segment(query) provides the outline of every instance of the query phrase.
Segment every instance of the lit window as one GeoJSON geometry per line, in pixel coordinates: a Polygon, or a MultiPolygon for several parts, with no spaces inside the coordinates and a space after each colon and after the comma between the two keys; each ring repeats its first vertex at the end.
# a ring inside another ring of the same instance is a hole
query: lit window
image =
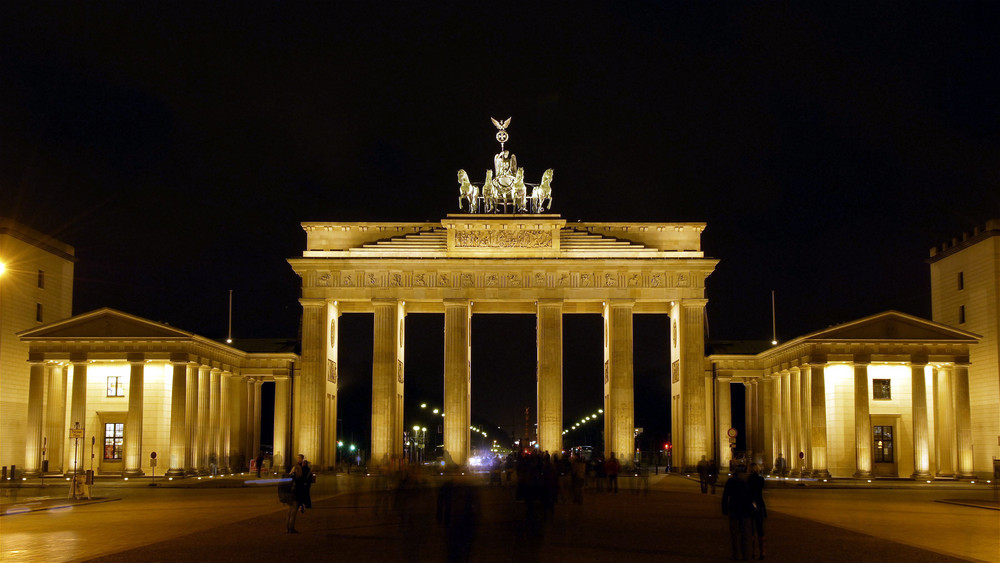
{"type": "Polygon", "coordinates": [[[964,288],[964,272],[959,272],[958,275],[958,290],[963,290],[964,288]]]}
{"type": "Polygon", "coordinates": [[[873,399],[880,400],[887,400],[891,399],[891,379],[873,379],[873,399]]]}
{"type": "Polygon", "coordinates": [[[965,308],[964,304],[959,307],[959,323],[963,325],[966,321],[965,308]]]}
{"type": "Polygon", "coordinates": [[[876,463],[893,463],[894,459],[893,446],[893,426],[873,426],[873,435],[874,457],[873,461],[876,463]]]}
{"type": "Polygon", "coordinates": [[[43,308],[42,304],[38,303],[36,303],[36,321],[41,322],[43,321],[43,308]]]}
{"type": "Polygon", "coordinates": [[[107,397],[124,397],[124,387],[121,381],[121,376],[107,376],[107,397]]]}
{"type": "Polygon", "coordinates": [[[105,423],[104,446],[104,454],[103,458],[106,460],[121,460],[123,451],[123,423],[105,423]]]}
{"type": "Polygon", "coordinates": [[[38,270],[38,275],[37,284],[38,288],[43,289],[44,289],[44,271],[42,270],[38,270]]]}

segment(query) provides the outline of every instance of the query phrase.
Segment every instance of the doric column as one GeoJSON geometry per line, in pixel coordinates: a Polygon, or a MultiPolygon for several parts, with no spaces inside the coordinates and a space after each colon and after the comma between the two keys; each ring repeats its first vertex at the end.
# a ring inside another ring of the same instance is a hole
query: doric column
{"type": "Polygon", "coordinates": [[[128,401],[128,410],[124,430],[124,463],[123,476],[140,476],[144,474],[141,468],[142,460],[143,401],[144,393],[144,375],[145,363],[143,353],[129,353],[128,358],[130,366],[128,401]]]}
{"type": "Polygon", "coordinates": [[[958,477],[962,478],[975,477],[971,424],[969,380],[968,369],[968,357],[956,359],[954,376],[953,380],[954,392],[957,452],[958,466],[958,477]]]}
{"type": "Polygon", "coordinates": [[[758,439],[762,464],[764,469],[772,467],[777,454],[774,445],[774,422],[775,412],[773,387],[775,381],[771,378],[762,378],[757,381],[757,399],[758,403],[760,435],[758,439]]]}
{"type": "MultiPolygon", "coordinates": [[[[327,340],[327,374],[325,386],[325,425],[323,434],[324,438],[324,457],[318,461],[324,467],[333,468],[337,462],[337,399],[339,385],[338,380],[339,336],[339,324],[340,310],[338,301],[331,303],[327,302],[327,325],[329,329],[329,336],[327,340]]],[[[399,422],[402,424],[402,415],[399,422]]]]}
{"type": "MultiPolygon", "coordinates": [[[[403,330],[405,312],[400,301],[393,299],[373,299],[374,313],[372,416],[372,432],[371,459],[373,464],[381,467],[402,456],[402,412],[404,371],[403,364],[403,349],[404,345],[403,330]]],[[[448,405],[444,411],[448,414],[448,405]]]]}
{"type": "Polygon", "coordinates": [[[214,463],[217,470],[221,469],[222,461],[222,419],[221,412],[222,393],[221,389],[222,383],[222,374],[220,369],[216,368],[212,368],[210,372],[210,389],[209,393],[210,409],[209,424],[207,442],[209,444],[208,461],[209,465],[214,463]]]}
{"type": "Polygon", "coordinates": [[[830,478],[827,456],[827,427],[825,381],[825,358],[815,357],[810,360],[811,430],[811,462],[812,476],[816,478],[830,478]]]}
{"type": "MultiPolygon", "coordinates": [[[[612,300],[605,303],[604,311],[605,343],[604,427],[605,431],[605,448],[607,457],[614,453],[623,466],[631,462],[635,446],[634,425],[633,345],[633,316],[634,300],[612,300]]],[[[703,427],[704,401],[699,406],[703,427]]],[[[697,377],[698,387],[703,387],[704,381],[703,377],[697,377]]],[[[695,393],[704,399],[703,389],[695,393]]],[[[695,445],[686,439],[684,444],[695,445]]]]}
{"type": "Polygon", "coordinates": [[[470,451],[471,385],[471,303],[467,300],[445,299],[444,342],[444,416],[444,450],[456,465],[466,465],[470,451]]]}
{"type": "Polygon", "coordinates": [[[219,433],[217,462],[219,473],[229,473],[230,469],[229,465],[231,430],[231,391],[230,387],[231,373],[227,371],[221,371],[219,379],[219,408],[218,433],[219,433]]]}
{"type": "Polygon", "coordinates": [[[87,404],[87,357],[85,353],[71,355],[71,360],[73,367],[72,392],[71,411],[69,425],[70,429],[77,424],[84,430],[86,426],[87,404]]]}
{"type": "Polygon", "coordinates": [[[781,397],[782,401],[781,434],[782,453],[786,461],[786,471],[790,474],[794,467],[793,457],[794,457],[792,437],[792,428],[794,424],[792,419],[791,386],[791,376],[790,371],[786,370],[781,373],[781,397]]]}
{"type": "Polygon", "coordinates": [[[63,473],[66,469],[64,463],[64,441],[67,437],[66,410],[67,368],[61,365],[51,367],[49,371],[48,394],[45,422],[45,435],[42,443],[48,443],[46,447],[50,473],[63,473]]]}
{"type": "Polygon", "coordinates": [[[230,404],[231,420],[230,443],[230,471],[234,473],[243,471],[247,468],[246,447],[247,423],[247,388],[245,379],[239,374],[234,373],[230,381],[232,396],[230,404]]]}
{"type": "MultiPolygon", "coordinates": [[[[712,454],[712,436],[705,413],[707,403],[704,364],[704,312],[707,299],[682,299],[671,308],[671,320],[676,323],[678,358],[673,358],[678,364],[678,371],[680,395],[680,415],[677,419],[682,423],[682,427],[673,430],[675,436],[681,434],[680,470],[685,471],[695,471],[700,457],[712,454]]],[[[629,355],[629,372],[631,375],[631,355],[629,355]]],[[[629,442],[631,442],[631,429],[629,429],[629,442]]]]}
{"type": "Polygon", "coordinates": [[[187,465],[185,455],[185,445],[187,441],[186,423],[187,411],[186,405],[187,391],[187,360],[186,355],[180,355],[171,358],[172,374],[171,405],[168,466],[166,476],[183,476],[187,465]]]}
{"type": "Polygon", "coordinates": [[[185,475],[196,475],[198,466],[198,444],[197,440],[199,405],[198,398],[198,384],[199,372],[198,365],[194,363],[188,363],[186,371],[185,425],[185,475]]]}
{"type": "Polygon", "coordinates": [[[540,299],[537,303],[536,319],[537,323],[536,335],[537,343],[537,405],[538,427],[538,446],[540,451],[558,452],[562,451],[562,426],[563,416],[562,391],[562,300],[544,300],[540,299]]]}
{"type": "Polygon", "coordinates": [[[930,476],[930,459],[925,370],[927,363],[927,356],[913,356],[911,360],[911,405],[913,429],[913,443],[914,469],[913,478],[925,479],[930,476]]]}
{"type": "Polygon", "coordinates": [[[811,417],[812,410],[811,399],[811,374],[810,367],[807,365],[800,369],[800,405],[801,409],[800,420],[800,451],[804,453],[804,457],[801,461],[801,468],[800,475],[804,477],[808,476],[813,468],[811,440],[811,430],[812,426],[811,417]]]}
{"type": "Polygon", "coordinates": [[[196,442],[197,446],[196,465],[199,474],[206,474],[209,469],[209,455],[214,452],[214,432],[215,426],[211,425],[212,385],[212,371],[209,366],[201,365],[198,369],[198,400],[197,433],[196,442]]]}
{"type": "Polygon", "coordinates": [[[952,386],[952,373],[950,369],[944,369],[938,368],[933,381],[935,438],[936,458],[936,471],[938,476],[945,477],[952,477],[956,474],[955,436],[955,419],[952,386]]]}
{"type": "Polygon", "coordinates": [[[328,333],[327,314],[328,305],[325,300],[311,299],[299,299],[303,309],[302,326],[302,345],[301,368],[294,387],[295,423],[293,433],[291,455],[301,454],[313,462],[320,460],[323,441],[323,430],[325,399],[325,385],[327,370],[327,361],[326,357],[328,333]]]}
{"type": "Polygon", "coordinates": [[[773,424],[773,433],[772,437],[774,462],[780,456],[785,463],[787,469],[787,458],[784,448],[785,444],[783,431],[784,425],[783,392],[783,381],[782,374],[779,372],[772,375],[773,395],[773,411],[774,415],[773,424]]]}
{"type": "Polygon", "coordinates": [[[718,451],[715,457],[719,467],[728,467],[728,462],[732,456],[732,452],[729,442],[728,430],[732,427],[731,378],[719,376],[716,381],[716,426],[718,445],[718,451]]]}
{"type": "Polygon", "coordinates": [[[30,359],[27,422],[27,431],[25,443],[25,475],[29,477],[36,477],[41,474],[41,470],[43,427],[43,406],[46,363],[40,358],[30,359]]]}
{"type": "Polygon", "coordinates": [[[744,438],[749,462],[754,462],[758,453],[754,443],[755,437],[758,431],[757,426],[756,413],[757,407],[755,399],[756,386],[754,381],[743,379],[744,391],[745,434],[744,438]]]}
{"type": "Polygon", "coordinates": [[[789,386],[790,414],[788,428],[789,433],[790,451],[789,467],[792,473],[796,475],[801,474],[802,466],[802,461],[799,457],[799,453],[803,451],[802,448],[801,400],[800,370],[797,368],[792,368],[789,372],[789,386]]]}
{"type": "Polygon", "coordinates": [[[275,381],[274,404],[274,418],[273,422],[274,428],[272,470],[281,473],[280,468],[284,468],[289,458],[288,448],[290,404],[291,400],[290,389],[290,377],[276,377],[275,381]]]}
{"type": "Polygon", "coordinates": [[[854,355],[854,383],[856,466],[855,478],[866,478],[872,475],[872,435],[870,415],[868,369],[870,361],[870,356],[854,355]]]}
{"type": "Polygon", "coordinates": [[[250,396],[250,402],[253,407],[252,414],[250,420],[252,425],[250,435],[252,436],[251,445],[250,456],[256,457],[261,448],[261,392],[263,381],[257,379],[251,381],[251,386],[249,390],[250,396]]]}

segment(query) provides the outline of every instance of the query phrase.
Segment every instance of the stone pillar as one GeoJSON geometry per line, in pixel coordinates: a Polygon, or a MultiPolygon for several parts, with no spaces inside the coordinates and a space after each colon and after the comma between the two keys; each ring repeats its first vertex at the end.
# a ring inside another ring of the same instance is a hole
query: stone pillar
{"type": "Polygon", "coordinates": [[[968,365],[968,358],[958,358],[956,362],[953,381],[955,412],[958,471],[958,478],[975,478],[974,465],[970,407],[970,399],[968,365]]]}
{"type": "Polygon", "coordinates": [[[293,431],[291,455],[301,454],[314,462],[321,459],[325,400],[327,334],[327,304],[325,300],[311,299],[299,299],[303,308],[302,329],[302,345],[301,368],[293,389],[295,421],[293,431]]]}
{"type": "Polygon", "coordinates": [[[199,372],[198,365],[194,363],[188,363],[186,370],[185,426],[185,475],[197,475],[198,461],[198,444],[197,440],[199,405],[198,396],[198,384],[199,372]]]}
{"type": "MultiPolygon", "coordinates": [[[[327,302],[327,326],[329,326],[329,335],[327,349],[327,374],[325,386],[326,390],[324,441],[325,456],[320,462],[326,467],[333,468],[337,462],[337,415],[338,411],[337,400],[339,385],[338,380],[339,336],[339,323],[340,311],[338,301],[327,302]]],[[[402,424],[402,416],[399,423],[402,424]]]]}
{"type": "Polygon", "coordinates": [[[703,457],[712,454],[712,436],[705,415],[706,408],[704,358],[704,311],[707,299],[682,299],[671,310],[671,319],[677,323],[679,378],[681,410],[678,420],[682,422],[682,427],[673,429],[675,437],[679,432],[682,437],[679,455],[681,471],[690,472],[696,471],[697,463],[703,457]]]}
{"type": "Polygon", "coordinates": [[[911,357],[911,406],[913,430],[913,440],[914,472],[911,476],[916,479],[927,479],[930,475],[929,427],[928,429],[927,402],[925,371],[927,363],[927,357],[911,357]]]}
{"type": "Polygon", "coordinates": [[[786,472],[790,475],[794,468],[792,434],[791,429],[793,425],[791,414],[791,376],[789,371],[783,371],[781,374],[781,425],[780,429],[781,443],[781,451],[786,461],[786,472]]]}
{"type": "Polygon", "coordinates": [[[934,419],[937,475],[941,477],[954,477],[956,472],[955,437],[955,419],[952,386],[952,374],[950,370],[938,368],[934,380],[934,404],[935,414],[934,419]]]}
{"type": "Polygon", "coordinates": [[[231,426],[231,392],[230,385],[231,373],[227,371],[221,371],[219,379],[219,422],[218,430],[219,434],[217,458],[218,472],[224,474],[230,472],[229,461],[230,452],[231,426]]]}
{"type": "MultiPolygon", "coordinates": [[[[634,300],[612,300],[605,303],[604,311],[605,345],[604,423],[606,456],[614,454],[623,466],[631,462],[635,447],[634,422],[633,349],[633,316],[634,300]]],[[[697,377],[698,387],[704,387],[704,377],[697,377]]],[[[704,401],[698,410],[704,418],[704,401]]],[[[696,393],[704,399],[703,389],[696,393]]],[[[694,445],[685,438],[684,443],[694,445]]],[[[693,412],[685,409],[686,414],[693,412]]]]}
{"type": "Polygon", "coordinates": [[[811,436],[811,430],[812,426],[811,417],[812,410],[811,399],[811,368],[807,365],[800,369],[800,404],[801,408],[800,421],[800,450],[804,455],[801,465],[802,468],[800,474],[803,477],[809,476],[813,467],[812,457],[811,436]]]}
{"type": "Polygon", "coordinates": [[[274,428],[273,461],[272,466],[274,471],[281,472],[288,460],[290,455],[288,448],[290,404],[290,385],[291,379],[287,377],[275,377],[274,407],[274,428]]]}
{"type": "Polygon", "coordinates": [[[445,455],[450,457],[455,464],[463,465],[467,463],[470,451],[471,393],[471,303],[467,300],[445,299],[444,344],[444,410],[445,416],[443,422],[445,455]]]}
{"type": "Polygon", "coordinates": [[[263,381],[259,380],[252,380],[250,391],[251,404],[253,405],[252,417],[250,419],[252,425],[251,432],[252,439],[250,455],[256,457],[261,449],[261,393],[263,381]]]}
{"type": "Polygon", "coordinates": [[[791,470],[791,474],[800,475],[802,470],[802,461],[799,457],[799,453],[803,451],[801,438],[803,430],[801,416],[801,384],[800,369],[794,368],[789,371],[789,386],[790,414],[788,427],[790,446],[790,453],[789,466],[791,470]]]}
{"type": "Polygon", "coordinates": [[[247,388],[245,379],[239,374],[233,374],[230,382],[232,395],[230,409],[232,416],[230,438],[230,471],[234,473],[245,471],[248,466],[246,447],[247,423],[247,388]]]}
{"type": "Polygon", "coordinates": [[[819,479],[829,479],[830,475],[828,470],[827,449],[827,427],[825,381],[825,358],[814,358],[810,366],[811,416],[811,462],[812,476],[819,479]]]}
{"type": "MultiPolygon", "coordinates": [[[[68,427],[72,428],[78,423],[81,429],[85,429],[86,425],[87,405],[87,358],[86,354],[72,354],[71,359],[73,367],[72,392],[71,413],[68,427]]],[[[68,435],[68,431],[63,429],[64,432],[68,435]]]]}
{"type": "Polygon", "coordinates": [[[774,373],[771,377],[771,384],[773,388],[772,401],[773,399],[772,410],[773,414],[772,429],[772,444],[773,454],[772,463],[773,465],[780,456],[787,466],[787,461],[784,450],[783,432],[782,383],[782,377],[780,373],[774,373]]]}
{"type": "Polygon", "coordinates": [[[860,478],[869,478],[872,473],[872,433],[870,417],[868,367],[870,360],[870,356],[854,355],[854,382],[856,465],[857,470],[853,477],[860,478]]]}
{"type": "Polygon", "coordinates": [[[718,451],[715,457],[720,468],[728,467],[732,454],[729,442],[728,430],[732,427],[731,378],[719,376],[716,380],[716,423],[718,446],[718,451]]]}
{"type": "Polygon", "coordinates": [[[25,448],[25,461],[24,474],[28,477],[36,477],[41,475],[43,425],[45,373],[46,365],[41,358],[35,359],[30,359],[29,376],[28,403],[25,448]]]}
{"type": "Polygon", "coordinates": [[[43,443],[46,443],[45,438],[47,438],[47,457],[49,461],[49,472],[60,474],[65,472],[64,459],[64,441],[67,437],[66,410],[67,368],[60,365],[52,367],[49,371],[48,398],[46,407],[45,428],[46,436],[43,436],[43,443]]]}
{"type": "Polygon", "coordinates": [[[198,367],[198,404],[197,427],[197,436],[196,440],[197,446],[196,466],[199,474],[207,474],[209,470],[209,455],[214,452],[214,430],[217,426],[211,425],[212,409],[212,369],[208,366],[203,365],[198,367]]]}
{"type": "Polygon", "coordinates": [[[186,423],[187,409],[186,405],[187,391],[187,357],[176,357],[171,359],[172,377],[171,403],[168,468],[166,472],[166,476],[183,476],[187,463],[185,456],[185,445],[187,441],[186,423]]]}
{"type": "MultiPolygon", "coordinates": [[[[403,327],[405,315],[401,301],[393,299],[374,299],[373,303],[374,307],[374,322],[372,390],[372,425],[371,462],[377,466],[383,466],[402,456],[402,405],[403,395],[402,388],[404,375],[403,362],[403,327]]],[[[446,403],[445,408],[446,416],[449,411],[446,403]]]]}
{"type": "Polygon", "coordinates": [[[756,424],[756,408],[755,395],[756,389],[755,382],[744,379],[742,383],[744,387],[745,434],[744,439],[746,447],[748,459],[751,463],[755,461],[758,452],[755,447],[754,440],[757,433],[756,424]]]}
{"type": "Polygon", "coordinates": [[[758,441],[760,445],[760,455],[763,468],[767,470],[772,467],[777,453],[774,447],[774,424],[773,420],[775,415],[774,398],[774,380],[770,378],[763,378],[757,381],[757,397],[758,403],[760,435],[758,441]]]}
{"type": "Polygon", "coordinates": [[[130,366],[128,401],[128,410],[124,430],[124,457],[123,476],[140,476],[145,474],[141,468],[143,458],[142,443],[143,419],[144,377],[145,361],[142,353],[129,353],[128,358],[130,366]]]}
{"type": "Polygon", "coordinates": [[[562,451],[562,433],[563,415],[562,392],[562,300],[554,300],[540,299],[537,303],[536,317],[537,321],[536,337],[537,341],[537,400],[538,446],[540,451],[558,452],[562,451]]]}
{"type": "Polygon", "coordinates": [[[222,461],[221,453],[222,451],[222,419],[221,412],[222,392],[221,388],[222,384],[222,377],[221,370],[217,368],[212,368],[210,372],[210,411],[208,433],[207,441],[209,445],[208,460],[210,472],[212,470],[211,465],[213,462],[217,471],[221,469],[222,461]]]}

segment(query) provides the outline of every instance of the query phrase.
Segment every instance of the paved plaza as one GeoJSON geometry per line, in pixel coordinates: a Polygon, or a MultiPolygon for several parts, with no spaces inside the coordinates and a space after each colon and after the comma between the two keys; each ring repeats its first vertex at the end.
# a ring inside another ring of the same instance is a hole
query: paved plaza
{"type": "MultiPolygon", "coordinates": [[[[716,495],[701,494],[696,481],[678,475],[650,477],[648,493],[638,492],[627,478],[618,494],[586,492],[583,504],[557,503],[552,515],[545,515],[539,506],[515,501],[512,487],[491,488],[479,477],[426,477],[427,486],[398,496],[388,482],[376,477],[322,475],[314,491],[314,508],[298,518],[299,534],[285,534],[285,508],[277,502],[274,485],[257,485],[247,478],[208,482],[183,480],[150,487],[144,482],[99,481],[93,492],[102,502],[67,503],[65,486],[31,487],[4,490],[0,535],[4,563],[31,561],[235,561],[239,560],[386,561],[709,561],[730,559],[727,522],[720,512],[721,486],[716,495]],[[451,484],[450,517],[439,509],[439,492],[444,484],[451,484]]],[[[990,486],[953,483],[927,485],[902,481],[887,483],[840,483],[836,489],[768,482],[768,561],[1000,561],[1000,515],[990,486]]]]}

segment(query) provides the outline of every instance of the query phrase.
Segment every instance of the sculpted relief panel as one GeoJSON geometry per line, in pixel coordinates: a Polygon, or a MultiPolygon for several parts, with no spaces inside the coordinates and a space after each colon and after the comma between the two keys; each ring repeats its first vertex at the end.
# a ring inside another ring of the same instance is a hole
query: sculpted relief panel
{"type": "MultiPolygon", "coordinates": [[[[316,272],[311,278],[314,287],[369,288],[522,288],[641,289],[701,287],[701,283],[688,272],[671,272],[571,271],[465,271],[445,272],[423,271],[419,272],[382,270],[370,271],[358,270],[316,272]]],[[[494,232],[490,235],[502,234],[494,232]]]]}
{"type": "Polygon", "coordinates": [[[455,246],[462,248],[484,247],[497,248],[544,248],[551,247],[553,242],[552,232],[547,230],[528,230],[506,231],[480,230],[464,230],[455,232],[455,246]]]}

